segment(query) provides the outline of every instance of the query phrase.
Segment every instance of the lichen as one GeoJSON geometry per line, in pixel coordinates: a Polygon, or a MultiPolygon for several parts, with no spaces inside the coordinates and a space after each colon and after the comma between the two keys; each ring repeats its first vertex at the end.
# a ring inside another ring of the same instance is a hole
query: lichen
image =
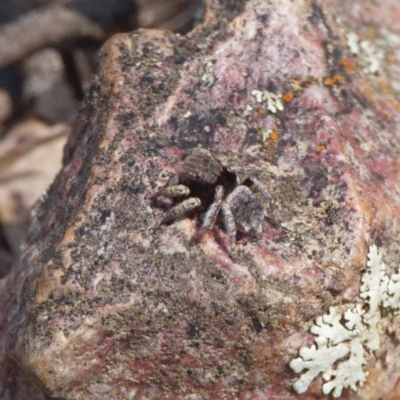
{"type": "Polygon", "coordinates": [[[372,43],[365,40],[360,40],[357,34],[353,32],[347,32],[346,35],[347,44],[350,51],[354,56],[358,57],[360,61],[363,66],[363,71],[368,74],[375,74],[379,72],[381,68],[381,62],[384,58],[384,52],[380,49],[373,45],[372,43]]]}
{"type": "Polygon", "coordinates": [[[201,67],[200,74],[201,80],[204,82],[212,82],[213,80],[214,69],[214,65],[212,61],[208,61],[206,65],[202,68],[201,67]]]}
{"type": "Polygon", "coordinates": [[[297,373],[307,370],[292,386],[297,393],[304,393],[314,378],[321,374],[324,382],[322,389],[324,394],[328,394],[333,390],[333,397],[339,397],[343,389],[349,387],[357,391],[357,384],[362,386],[367,377],[368,372],[364,370],[366,350],[375,351],[379,349],[380,343],[380,338],[378,329],[381,318],[381,308],[385,308],[389,311],[397,311],[400,307],[400,274],[396,274],[389,277],[385,271],[385,265],[382,261],[382,256],[377,247],[373,244],[369,249],[367,267],[361,278],[362,283],[360,294],[361,301],[344,313],[340,313],[336,307],[330,307],[329,312],[321,317],[316,318],[315,323],[310,330],[316,337],[315,344],[310,347],[302,347],[299,352],[300,357],[292,360],[289,365],[297,373]]]}
{"type": "Polygon", "coordinates": [[[278,112],[278,111],[282,111],[285,109],[281,100],[282,96],[266,91],[252,90],[251,95],[255,98],[256,102],[261,103],[266,102],[267,109],[272,113],[274,114],[278,112]]]}

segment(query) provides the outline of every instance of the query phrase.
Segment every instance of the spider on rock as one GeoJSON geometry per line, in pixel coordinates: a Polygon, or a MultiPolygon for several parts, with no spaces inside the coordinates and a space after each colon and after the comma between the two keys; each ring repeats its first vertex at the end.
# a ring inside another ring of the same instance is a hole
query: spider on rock
{"type": "Polygon", "coordinates": [[[270,197],[259,181],[253,178],[247,178],[241,183],[232,169],[225,166],[207,150],[203,148],[193,148],[189,153],[174,176],[170,180],[167,185],[159,191],[156,195],[175,199],[177,204],[167,211],[162,220],[161,224],[171,223],[195,210],[203,212],[201,232],[213,229],[221,212],[223,223],[230,240],[231,246],[235,247],[237,231],[244,233],[253,233],[260,234],[262,230],[262,223],[266,212],[265,201],[270,197]],[[260,193],[264,199],[259,198],[260,193]]]}

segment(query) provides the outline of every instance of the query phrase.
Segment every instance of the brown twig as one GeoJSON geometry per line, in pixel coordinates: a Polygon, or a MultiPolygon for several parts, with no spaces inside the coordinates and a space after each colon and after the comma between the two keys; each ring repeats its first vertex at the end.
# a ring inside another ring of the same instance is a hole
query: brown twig
{"type": "Polygon", "coordinates": [[[81,14],[77,12],[58,5],[51,5],[37,9],[22,16],[11,23],[7,24],[0,29],[0,67],[22,59],[36,50],[49,46],[56,46],[68,40],[73,40],[87,38],[98,40],[104,39],[105,35],[102,29],[96,24],[81,14]]]}

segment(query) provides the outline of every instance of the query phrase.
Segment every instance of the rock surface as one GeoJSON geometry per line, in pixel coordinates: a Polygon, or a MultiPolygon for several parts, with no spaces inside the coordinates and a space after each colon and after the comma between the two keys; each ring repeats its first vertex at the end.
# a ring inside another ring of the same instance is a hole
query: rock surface
{"type": "MultiPolygon", "coordinates": [[[[301,396],[291,386],[300,377],[287,366],[303,346],[310,346],[315,338],[308,332],[316,317],[326,314],[330,306],[349,306],[360,302],[359,294],[369,246],[378,245],[388,266],[399,266],[400,208],[399,129],[400,7],[396,0],[339,2],[258,0],[240,1],[210,1],[204,22],[184,38],[162,31],[145,30],[112,38],[100,53],[100,69],[65,152],[64,167],[43,199],[35,208],[20,265],[0,285],[0,374],[3,399],[324,399],[319,376],[301,396]],[[188,150],[200,144],[229,167],[246,167],[246,176],[258,178],[270,197],[261,236],[238,234],[236,249],[229,250],[229,239],[221,224],[199,238],[200,211],[168,226],[158,224],[173,202],[154,197],[180,166],[188,150]]],[[[395,399],[400,369],[398,326],[398,319],[390,319],[391,329],[382,329],[380,348],[366,356],[367,381],[356,391],[344,389],[342,399],[395,399]]]]}

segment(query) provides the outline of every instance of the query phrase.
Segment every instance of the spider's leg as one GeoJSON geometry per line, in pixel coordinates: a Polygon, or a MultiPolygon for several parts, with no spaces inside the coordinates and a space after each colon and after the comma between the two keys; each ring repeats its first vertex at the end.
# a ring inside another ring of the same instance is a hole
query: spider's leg
{"type": "Polygon", "coordinates": [[[220,185],[216,187],[214,200],[203,217],[203,223],[202,225],[203,229],[209,230],[213,228],[217,219],[218,215],[220,211],[223,199],[224,193],[224,188],[220,185]]]}
{"type": "MultiPolygon", "coordinates": [[[[254,174],[259,172],[262,170],[258,167],[252,166],[253,167],[245,166],[231,166],[227,167],[228,171],[237,175],[237,180],[239,185],[240,184],[248,178],[254,176],[254,174]]],[[[250,179],[253,180],[253,178],[250,179]]]]}
{"type": "Polygon", "coordinates": [[[182,196],[186,196],[190,194],[190,191],[188,187],[180,184],[180,185],[167,186],[163,188],[159,191],[157,192],[156,196],[164,196],[170,198],[178,197],[182,196]]]}
{"type": "Polygon", "coordinates": [[[259,181],[255,178],[250,178],[250,179],[253,183],[255,188],[260,192],[268,203],[271,204],[272,200],[272,197],[268,191],[260,181],[259,181]]]}
{"type": "Polygon", "coordinates": [[[272,197],[268,190],[265,187],[261,182],[254,178],[251,178],[251,182],[252,181],[255,188],[262,196],[264,200],[264,203],[266,207],[266,213],[265,217],[267,217],[267,218],[272,225],[277,227],[280,226],[279,220],[278,220],[273,216],[277,214],[274,211],[274,202],[272,197]]]}
{"type": "Polygon", "coordinates": [[[161,224],[162,224],[178,219],[182,217],[187,213],[200,206],[201,205],[201,201],[197,198],[191,197],[178,204],[169,210],[165,215],[162,220],[161,224]]]}
{"type": "Polygon", "coordinates": [[[223,202],[221,207],[222,209],[222,213],[226,230],[230,240],[231,246],[232,248],[235,247],[236,241],[236,226],[233,215],[230,208],[229,204],[227,202],[223,202]]]}

